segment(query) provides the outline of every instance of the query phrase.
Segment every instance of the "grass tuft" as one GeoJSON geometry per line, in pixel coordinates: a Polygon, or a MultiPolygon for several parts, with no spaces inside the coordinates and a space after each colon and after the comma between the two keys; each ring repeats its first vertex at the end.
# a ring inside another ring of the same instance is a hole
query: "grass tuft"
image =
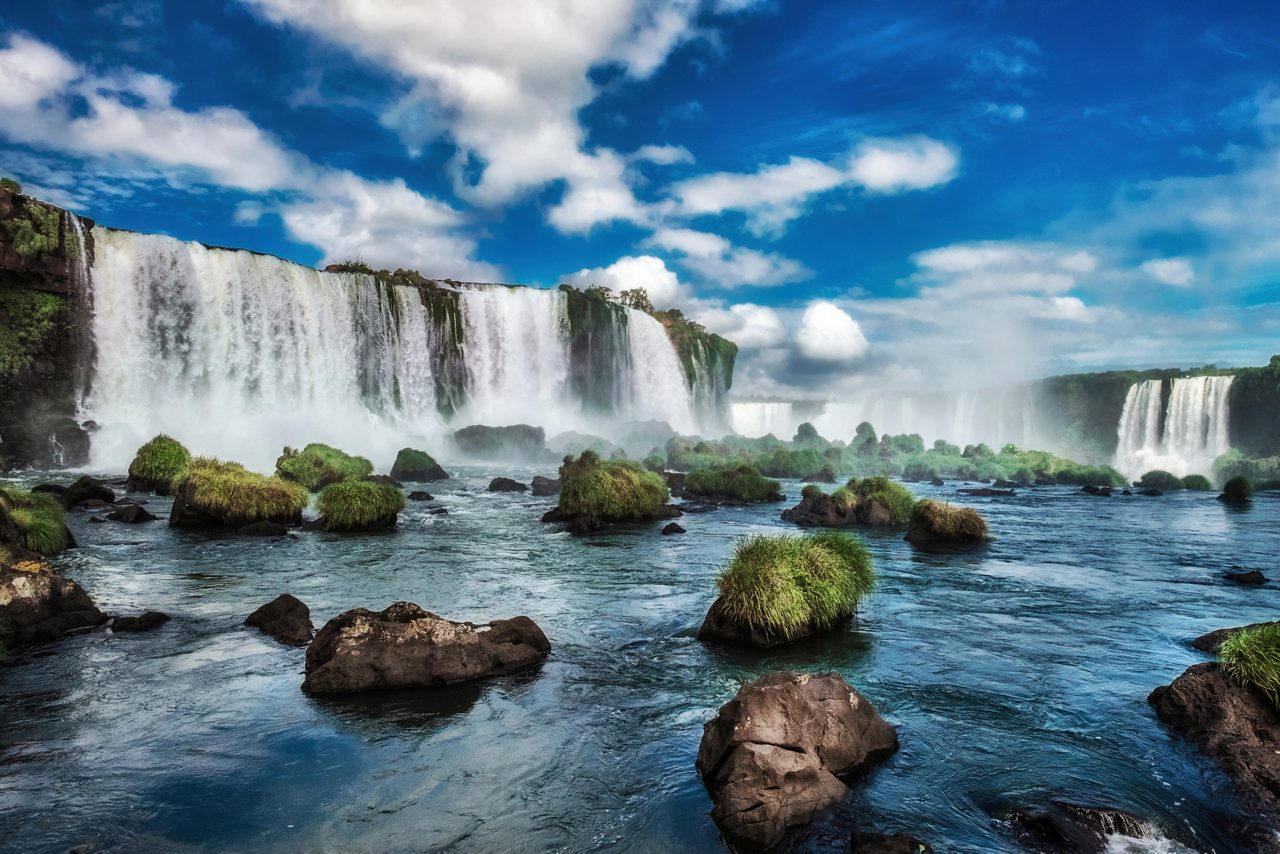
{"type": "Polygon", "coordinates": [[[387,484],[374,481],[348,480],[327,486],[321,491],[317,504],[326,530],[336,531],[351,530],[361,530],[395,517],[405,506],[404,495],[400,490],[387,484]]]}
{"type": "Polygon", "coordinates": [[[986,522],[976,510],[966,507],[955,506],[948,503],[930,499],[925,499],[915,503],[911,515],[911,524],[913,531],[918,528],[931,535],[934,539],[958,542],[973,542],[989,539],[989,532],[986,522]]]}
{"type": "Polygon", "coordinates": [[[277,477],[269,477],[249,471],[239,464],[205,457],[197,457],[192,460],[172,485],[175,492],[183,491],[189,503],[196,509],[222,519],[229,525],[238,526],[264,520],[292,519],[297,516],[308,503],[308,492],[301,486],[277,477]]]}
{"type": "Polygon", "coordinates": [[[845,488],[857,498],[858,503],[875,501],[883,505],[889,510],[893,525],[904,525],[909,521],[916,502],[911,492],[904,486],[884,476],[877,476],[860,479],[851,479],[845,488]]]}
{"type": "Polygon", "coordinates": [[[600,522],[642,520],[656,517],[669,499],[669,493],[663,478],[632,460],[602,460],[594,451],[585,451],[577,459],[567,456],[560,470],[562,484],[558,508],[562,516],[570,517],[584,516],[600,522]]]}
{"type": "Polygon", "coordinates": [[[436,477],[444,473],[434,458],[425,451],[406,447],[399,451],[390,472],[391,477],[400,480],[412,480],[420,478],[436,477]]]}
{"type": "Polygon", "coordinates": [[[1280,625],[1269,625],[1242,628],[1232,634],[1222,643],[1219,653],[1220,662],[1226,673],[1241,685],[1253,685],[1269,698],[1273,705],[1280,708],[1280,625]]]}
{"type": "Polygon", "coordinates": [[[859,540],[843,532],[826,531],[802,536],[749,536],[739,541],[729,564],[716,579],[724,615],[730,621],[745,628],[789,639],[811,631],[827,630],[852,615],[858,603],[874,586],[875,578],[870,556],[859,540]]]}
{"type": "Polygon", "coordinates": [[[746,502],[759,502],[768,501],[779,493],[780,485],[778,481],[766,478],[755,468],[749,464],[723,468],[703,468],[692,471],[686,477],[685,488],[688,493],[699,497],[730,498],[746,502]]]}
{"type": "Polygon", "coordinates": [[[307,445],[301,452],[286,447],[283,454],[277,461],[277,476],[301,485],[312,492],[317,492],[327,486],[344,480],[363,477],[372,473],[374,467],[370,461],[362,457],[351,456],[340,450],[324,444],[314,443],[307,445]]]}
{"type": "Polygon", "coordinates": [[[63,507],[46,494],[0,489],[0,528],[5,527],[4,520],[8,520],[16,530],[18,544],[30,551],[46,556],[53,556],[65,550],[69,544],[69,536],[63,507]]]}
{"type": "Polygon", "coordinates": [[[191,454],[180,442],[164,434],[159,434],[139,448],[128,470],[129,478],[161,484],[168,484],[181,473],[191,460],[191,454]]]}

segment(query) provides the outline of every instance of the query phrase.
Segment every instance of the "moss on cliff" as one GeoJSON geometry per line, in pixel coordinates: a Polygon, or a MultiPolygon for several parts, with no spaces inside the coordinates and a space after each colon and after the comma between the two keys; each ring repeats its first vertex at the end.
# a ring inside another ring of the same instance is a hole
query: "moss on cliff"
{"type": "Polygon", "coordinates": [[[678,308],[651,313],[664,326],[677,351],[686,377],[692,387],[699,378],[701,371],[706,371],[709,378],[725,391],[731,388],[735,361],[738,351],[737,345],[731,341],[708,331],[700,324],[688,318],[678,308]]]}
{"type": "Polygon", "coordinates": [[[67,297],[23,288],[0,288],[0,378],[12,378],[32,368],[38,356],[44,351],[49,336],[54,333],[68,306],[67,297]]]}
{"type": "Polygon", "coordinates": [[[60,214],[57,209],[32,200],[27,200],[23,208],[22,216],[17,214],[3,221],[3,226],[8,235],[10,245],[18,254],[29,257],[55,252],[59,248],[60,214]]]}

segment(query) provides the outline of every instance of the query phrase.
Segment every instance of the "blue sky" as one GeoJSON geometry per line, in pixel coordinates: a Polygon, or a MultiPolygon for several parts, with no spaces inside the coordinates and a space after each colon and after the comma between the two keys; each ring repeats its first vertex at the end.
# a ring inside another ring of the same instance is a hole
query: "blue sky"
{"type": "Polygon", "coordinates": [[[265,251],[311,265],[353,257],[434,275],[552,285],[562,281],[647,287],[659,304],[677,306],[742,344],[741,393],[842,397],[873,388],[984,386],[1062,370],[1263,362],[1280,347],[1280,13],[1273,3],[789,2],[785,0],[433,0],[412,4],[350,0],[129,0],[97,4],[50,0],[0,11],[0,168],[34,193],[110,225],[265,251]]]}

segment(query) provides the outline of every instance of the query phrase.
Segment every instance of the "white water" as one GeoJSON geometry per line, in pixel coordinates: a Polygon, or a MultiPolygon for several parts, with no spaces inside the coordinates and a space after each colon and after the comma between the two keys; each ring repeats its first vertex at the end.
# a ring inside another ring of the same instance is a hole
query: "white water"
{"type": "MultiPolygon", "coordinates": [[[[93,279],[95,369],[82,414],[100,425],[92,440],[92,464],[102,469],[124,467],[138,446],[160,431],[176,436],[196,453],[223,456],[268,471],[283,447],[323,441],[369,457],[380,467],[389,464],[398,448],[414,444],[439,453],[446,432],[469,423],[539,425],[551,434],[572,428],[606,433],[611,419],[585,415],[571,390],[567,297],[557,290],[477,285],[460,286],[466,402],[448,425],[437,412],[433,357],[442,346],[416,288],[385,288],[367,275],[324,273],[269,256],[210,248],[169,238],[96,228],[93,279]]],[[[691,398],[676,352],[659,323],[648,315],[628,309],[628,332],[613,361],[623,370],[615,419],[662,420],[687,433],[697,430],[691,398]]]]}
{"type": "Polygon", "coordinates": [[[771,434],[776,438],[789,441],[794,435],[801,421],[795,413],[793,404],[789,402],[742,401],[731,403],[731,427],[734,432],[745,437],[756,438],[771,434]]]}
{"type": "Polygon", "coordinates": [[[1136,479],[1148,471],[1161,469],[1182,477],[1194,473],[1212,476],[1213,460],[1229,450],[1229,427],[1228,396],[1233,377],[1203,377],[1173,379],[1167,408],[1162,408],[1162,384],[1160,380],[1149,380],[1134,384],[1128,391],[1119,426],[1115,467],[1128,477],[1136,479]]]}

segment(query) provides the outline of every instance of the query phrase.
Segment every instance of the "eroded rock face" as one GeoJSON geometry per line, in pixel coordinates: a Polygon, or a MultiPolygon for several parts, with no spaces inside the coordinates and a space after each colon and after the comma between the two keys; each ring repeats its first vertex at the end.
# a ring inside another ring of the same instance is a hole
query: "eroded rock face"
{"type": "Polygon", "coordinates": [[[1158,717],[1175,732],[1189,739],[1206,755],[1217,761],[1232,781],[1246,807],[1280,817],[1280,717],[1268,699],[1255,688],[1242,686],[1230,679],[1217,662],[1193,665],[1169,685],[1157,688],[1147,697],[1158,717]]]}
{"type": "Polygon", "coordinates": [[[287,645],[304,646],[310,643],[314,630],[309,609],[302,601],[291,595],[286,593],[257,609],[245,619],[245,624],[257,628],[266,634],[287,645]]]}
{"type": "Polygon", "coordinates": [[[891,756],[898,748],[896,732],[856,690],[837,674],[810,675],[781,671],[744,685],[705,727],[695,765],[715,804],[711,815],[731,845],[750,850],[766,850],[780,843],[789,828],[807,823],[816,813],[839,804],[849,791],[841,778],[853,778],[891,756]]]}
{"type": "Polygon", "coordinates": [[[0,545],[0,632],[12,647],[52,640],[73,631],[99,625],[108,619],[94,604],[87,593],[75,582],[53,572],[47,561],[40,556],[13,545],[0,545]]]}
{"type": "Polygon", "coordinates": [[[413,603],[397,602],[380,613],[361,608],[350,610],[329,621],[316,635],[307,652],[303,690],[314,693],[346,692],[452,684],[527,669],[540,663],[548,656],[551,646],[540,628],[526,616],[492,622],[485,626],[454,622],[428,612],[413,603]]]}
{"type": "Polygon", "coordinates": [[[1091,806],[1053,799],[1043,808],[1016,810],[1009,815],[1009,821],[1019,839],[1032,850],[1053,854],[1101,854],[1107,849],[1108,837],[1118,834],[1133,838],[1156,838],[1161,836],[1159,830],[1149,822],[1121,810],[1109,807],[1091,806]]]}

